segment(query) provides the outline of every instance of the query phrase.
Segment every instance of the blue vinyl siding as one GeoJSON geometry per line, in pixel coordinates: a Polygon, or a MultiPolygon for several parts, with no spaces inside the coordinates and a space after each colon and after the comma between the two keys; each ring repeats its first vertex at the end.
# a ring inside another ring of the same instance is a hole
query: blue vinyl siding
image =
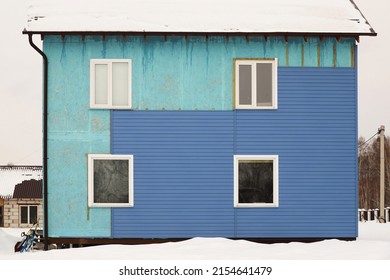
{"type": "Polygon", "coordinates": [[[112,134],[113,153],[128,154],[134,154],[134,209],[113,209],[113,237],[173,237],[216,236],[233,235],[233,227],[232,220],[234,212],[232,206],[233,189],[228,187],[233,180],[231,155],[233,143],[232,112],[192,112],[122,111],[114,111],[112,115],[112,134]]]}
{"type": "Polygon", "coordinates": [[[356,72],[349,69],[339,69],[325,68],[319,69],[305,69],[279,68],[279,110],[270,112],[262,111],[236,111],[236,150],[238,154],[279,154],[279,209],[236,209],[237,221],[237,236],[242,237],[262,236],[274,237],[344,237],[357,235],[356,224],[356,202],[357,196],[356,175],[356,84],[356,72]]]}
{"type": "Polygon", "coordinates": [[[279,110],[193,111],[112,111],[111,144],[112,154],[134,154],[134,183],[135,189],[134,208],[112,209],[112,237],[152,238],[209,236],[274,238],[279,237],[357,237],[356,203],[357,199],[356,162],[357,145],[356,68],[287,68],[279,67],[279,110]],[[233,158],[234,154],[248,154],[279,155],[279,208],[233,208],[233,158]]]}

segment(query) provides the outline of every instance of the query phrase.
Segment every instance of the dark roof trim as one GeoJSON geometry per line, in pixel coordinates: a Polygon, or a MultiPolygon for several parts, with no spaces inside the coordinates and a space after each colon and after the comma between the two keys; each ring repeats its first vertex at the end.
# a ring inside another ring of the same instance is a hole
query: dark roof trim
{"type": "Polygon", "coordinates": [[[30,31],[24,30],[22,34],[38,34],[43,36],[48,35],[59,35],[64,36],[68,35],[81,36],[226,36],[265,37],[311,37],[346,37],[355,38],[361,36],[377,36],[377,33],[373,32],[365,33],[325,33],[303,32],[158,32],[136,31],[129,31],[125,32],[121,31],[56,31],[30,31]]]}
{"type": "Polygon", "coordinates": [[[23,170],[38,171],[42,171],[42,166],[34,166],[16,165],[0,165],[0,171],[11,170],[23,170]]]}
{"type": "Polygon", "coordinates": [[[365,20],[367,25],[370,26],[370,30],[374,35],[372,36],[376,36],[377,34],[371,25],[368,21],[366,17],[363,14],[359,8],[354,1],[355,0],[350,0],[350,1],[355,8],[357,10],[358,10],[361,15],[365,20]]]}

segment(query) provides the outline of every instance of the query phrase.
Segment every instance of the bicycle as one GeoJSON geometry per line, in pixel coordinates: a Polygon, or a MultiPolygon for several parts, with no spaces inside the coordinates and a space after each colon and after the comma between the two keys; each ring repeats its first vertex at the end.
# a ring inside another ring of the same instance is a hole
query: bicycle
{"type": "Polygon", "coordinates": [[[23,237],[22,241],[17,242],[15,245],[15,252],[21,252],[21,253],[25,252],[32,251],[33,248],[36,242],[37,236],[37,229],[38,223],[35,223],[27,232],[23,232],[21,233],[21,237],[23,237]]]}

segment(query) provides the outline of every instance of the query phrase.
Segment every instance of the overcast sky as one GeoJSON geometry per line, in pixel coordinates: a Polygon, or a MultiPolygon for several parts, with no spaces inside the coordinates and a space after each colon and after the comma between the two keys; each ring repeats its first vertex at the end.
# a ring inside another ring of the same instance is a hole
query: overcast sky
{"type": "MultiPolygon", "coordinates": [[[[29,0],[2,0],[2,7],[0,11],[0,26],[1,30],[0,59],[2,63],[0,79],[0,165],[11,163],[21,165],[40,165],[42,161],[42,119],[41,114],[42,94],[42,61],[38,53],[30,47],[27,36],[21,34],[27,19],[27,9],[29,0]]],[[[390,136],[390,55],[388,49],[390,45],[390,34],[388,20],[390,13],[390,0],[355,0],[355,2],[378,34],[378,37],[361,37],[359,49],[359,135],[367,138],[373,135],[381,124],[386,126],[386,134],[390,136]]],[[[41,45],[40,36],[35,36],[34,39],[37,45],[41,45]]],[[[70,5],[73,0],[68,0],[70,5]]]]}

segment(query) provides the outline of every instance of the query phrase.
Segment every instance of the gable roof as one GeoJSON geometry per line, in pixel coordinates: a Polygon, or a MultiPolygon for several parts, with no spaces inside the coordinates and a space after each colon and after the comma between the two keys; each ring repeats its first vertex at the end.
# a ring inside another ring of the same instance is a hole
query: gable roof
{"type": "Polygon", "coordinates": [[[14,192],[15,185],[20,183],[26,180],[35,179],[37,180],[42,178],[42,166],[11,166],[8,165],[4,166],[0,166],[0,196],[7,197],[11,196],[14,192]]]}
{"type": "Polygon", "coordinates": [[[27,180],[22,182],[22,183],[16,185],[14,190],[13,197],[14,198],[30,198],[37,199],[42,198],[42,180],[38,180],[32,179],[31,180],[27,180]]]}
{"type": "Polygon", "coordinates": [[[24,33],[40,34],[79,33],[174,33],[244,34],[299,34],[356,35],[377,35],[373,29],[352,0],[251,0],[138,0],[113,0],[107,1],[85,0],[72,3],[68,0],[34,0],[28,11],[28,22],[24,33]]]}

